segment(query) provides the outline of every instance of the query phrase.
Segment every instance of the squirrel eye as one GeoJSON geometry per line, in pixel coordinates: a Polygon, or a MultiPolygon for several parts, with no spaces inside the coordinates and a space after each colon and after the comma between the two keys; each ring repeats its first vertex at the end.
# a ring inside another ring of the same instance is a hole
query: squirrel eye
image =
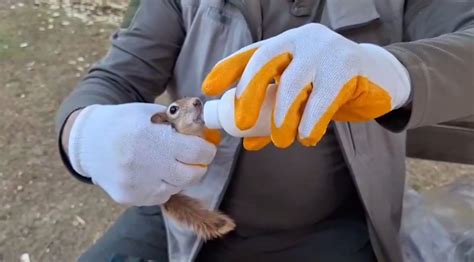
{"type": "Polygon", "coordinates": [[[172,105],[169,109],[170,114],[173,115],[177,112],[179,108],[177,107],[179,106],[172,105]]]}

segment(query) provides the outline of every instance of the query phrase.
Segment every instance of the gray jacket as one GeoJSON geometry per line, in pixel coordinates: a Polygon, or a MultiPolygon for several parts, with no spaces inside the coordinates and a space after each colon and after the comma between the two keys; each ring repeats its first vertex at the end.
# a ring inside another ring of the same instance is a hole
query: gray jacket
{"type": "MultiPolygon", "coordinates": [[[[400,60],[409,71],[413,92],[411,105],[392,112],[374,121],[363,123],[335,123],[336,131],[346,160],[365,208],[371,241],[379,261],[403,261],[398,238],[400,225],[405,174],[405,129],[443,122],[474,114],[474,88],[473,83],[474,53],[474,1],[470,0],[329,0],[320,2],[325,5],[322,10],[321,23],[355,41],[373,43],[383,46],[400,60]]],[[[112,37],[112,46],[106,56],[96,64],[61,106],[57,120],[57,127],[59,132],[68,115],[76,109],[93,104],[116,104],[140,101],[151,102],[166,90],[173,98],[185,96],[201,96],[200,85],[207,74],[216,62],[240,48],[262,38],[261,11],[260,1],[226,0],[169,0],[163,1],[143,0],[129,27],[118,30],[112,37]]],[[[225,137],[203,183],[188,190],[187,193],[205,200],[212,209],[218,206],[226,188],[241,143],[240,139],[225,137]]],[[[170,261],[191,261],[197,253],[202,243],[188,231],[177,227],[171,220],[166,220],[170,261]]],[[[276,0],[271,3],[282,7],[282,15],[290,15],[298,19],[310,16],[319,0],[276,0]]],[[[66,165],[70,167],[67,159],[63,156],[66,165]]]]}

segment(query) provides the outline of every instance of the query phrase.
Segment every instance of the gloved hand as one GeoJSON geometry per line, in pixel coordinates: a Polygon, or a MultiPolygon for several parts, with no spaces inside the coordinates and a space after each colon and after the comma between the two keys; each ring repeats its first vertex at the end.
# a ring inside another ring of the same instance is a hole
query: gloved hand
{"type": "Polygon", "coordinates": [[[94,105],[86,107],[80,112],[72,126],[69,138],[68,154],[73,168],[82,175],[92,178],[93,182],[101,187],[118,203],[139,206],[157,205],[166,202],[171,195],[200,180],[207,170],[207,165],[211,163],[216,153],[216,146],[198,137],[179,134],[169,124],[155,124],[151,122],[151,116],[158,112],[166,110],[166,108],[155,104],[131,103],[120,105],[94,105]]]}
{"type": "MultiPolygon", "coordinates": [[[[202,90],[206,95],[217,96],[239,81],[236,90],[235,117],[237,127],[243,130],[249,129],[256,123],[268,84],[275,80],[279,85],[273,114],[271,140],[275,146],[283,148],[292,144],[296,136],[303,145],[315,146],[324,134],[330,121],[369,121],[404,105],[408,99],[411,91],[409,75],[405,67],[391,54],[383,48],[372,44],[358,44],[334,32],[321,24],[308,24],[285,32],[272,38],[247,46],[219,62],[205,79],[202,90]]],[[[259,149],[271,139],[265,138],[246,138],[243,145],[248,149],[259,149]]]]}

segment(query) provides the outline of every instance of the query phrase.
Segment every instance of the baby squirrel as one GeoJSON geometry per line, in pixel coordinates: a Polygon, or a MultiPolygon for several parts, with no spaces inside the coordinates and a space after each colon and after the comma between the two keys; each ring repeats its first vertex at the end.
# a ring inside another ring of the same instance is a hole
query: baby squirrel
{"type": "MultiPolygon", "coordinates": [[[[207,209],[197,200],[183,194],[176,194],[171,196],[169,200],[162,205],[165,213],[178,222],[189,227],[200,237],[205,240],[220,237],[231,231],[235,228],[235,223],[231,218],[218,211],[212,211],[207,209]]],[[[182,98],[169,105],[166,112],[161,112],[154,114],[151,118],[151,122],[159,124],[171,124],[177,132],[187,135],[196,135],[218,145],[220,138],[219,133],[213,133],[205,127],[202,115],[203,111],[203,104],[199,98],[182,98]]]]}

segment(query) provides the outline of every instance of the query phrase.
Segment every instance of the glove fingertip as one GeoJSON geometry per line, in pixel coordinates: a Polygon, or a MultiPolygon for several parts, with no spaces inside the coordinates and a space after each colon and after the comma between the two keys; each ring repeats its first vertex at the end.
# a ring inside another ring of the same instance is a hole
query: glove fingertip
{"type": "Polygon", "coordinates": [[[211,96],[218,96],[225,92],[228,88],[226,86],[222,87],[222,84],[219,84],[220,80],[213,76],[214,72],[212,72],[207,76],[202,85],[201,90],[204,95],[211,96]]]}
{"type": "Polygon", "coordinates": [[[298,142],[299,140],[300,144],[306,147],[311,147],[316,145],[319,141],[316,140],[318,139],[311,138],[307,137],[309,138],[302,138],[298,137],[298,142]]]}
{"type": "Polygon", "coordinates": [[[201,88],[204,94],[210,96],[217,96],[222,94],[227,90],[239,80],[246,66],[253,54],[257,48],[253,48],[248,50],[232,55],[217,63],[207,76],[204,81],[201,88]]]}
{"type": "Polygon", "coordinates": [[[326,132],[327,128],[327,125],[317,124],[313,129],[313,130],[309,136],[305,137],[298,136],[298,140],[303,146],[310,147],[316,146],[322,138],[326,132]]]}
{"type": "Polygon", "coordinates": [[[257,123],[260,111],[261,104],[263,103],[263,99],[256,96],[250,96],[245,93],[239,98],[235,98],[235,123],[237,127],[241,130],[247,130],[253,127],[257,123]]]}
{"type": "Polygon", "coordinates": [[[266,146],[271,142],[271,138],[269,137],[248,137],[243,139],[243,145],[245,150],[250,151],[258,151],[262,149],[266,146]]]}
{"type": "Polygon", "coordinates": [[[221,135],[220,130],[214,129],[210,129],[206,128],[205,130],[204,128],[204,139],[209,142],[217,146],[218,145],[220,144],[221,140],[221,135]]]}
{"type": "Polygon", "coordinates": [[[295,139],[294,137],[280,137],[276,139],[272,136],[271,139],[276,148],[284,149],[287,148],[292,145],[295,139]]]}

